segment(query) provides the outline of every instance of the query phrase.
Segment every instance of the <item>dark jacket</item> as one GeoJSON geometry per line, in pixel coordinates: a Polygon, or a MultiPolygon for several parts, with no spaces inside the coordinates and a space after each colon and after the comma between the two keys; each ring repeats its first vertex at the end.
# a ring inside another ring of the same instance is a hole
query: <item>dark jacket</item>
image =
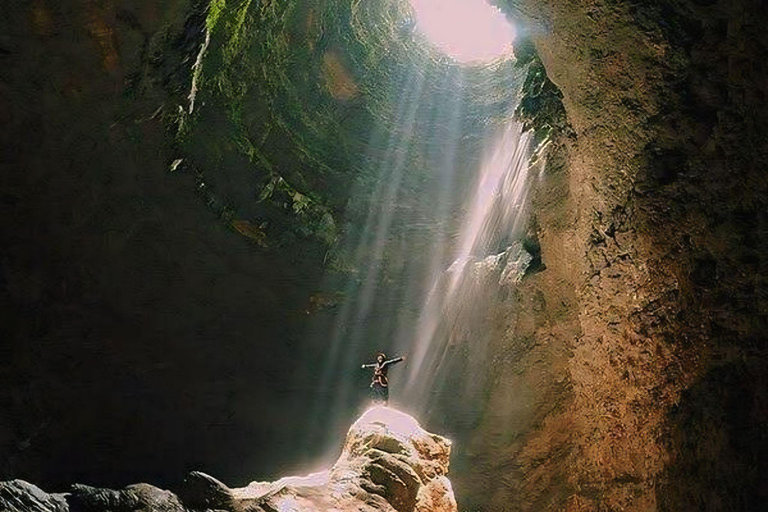
{"type": "Polygon", "coordinates": [[[390,360],[386,360],[381,363],[376,362],[376,363],[362,365],[363,368],[374,368],[374,372],[372,380],[371,387],[375,386],[386,387],[388,386],[387,371],[388,373],[389,366],[403,361],[404,357],[398,357],[390,360]]]}

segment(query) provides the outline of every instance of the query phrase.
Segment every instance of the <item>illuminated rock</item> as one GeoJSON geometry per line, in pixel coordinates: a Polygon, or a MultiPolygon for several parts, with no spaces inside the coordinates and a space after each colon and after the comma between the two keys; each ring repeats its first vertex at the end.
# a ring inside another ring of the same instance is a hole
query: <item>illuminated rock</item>
{"type": "Polygon", "coordinates": [[[448,474],[451,442],[443,437],[427,432],[410,415],[385,407],[375,407],[363,414],[349,429],[339,460],[328,470],[303,477],[288,477],[272,482],[253,482],[244,488],[230,488],[214,478],[199,472],[189,473],[178,496],[147,484],[132,485],[120,490],[101,489],[80,485],[73,486],[70,492],[62,495],[47,494],[35,486],[19,480],[0,483],[0,510],[15,512],[102,512],[180,512],[184,511],[275,512],[457,512],[457,507],[448,474]]]}
{"type": "Polygon", "coordinates": [[[451,444],[449,440],[426,431],[410,415],[385,407],[375,407],[364,414],[350,427],[341,455],[332,469],[301,478],[291,477],[268,483],[255,482],[244,488],[231,490],[235,507],[258,510],[299,511],[340,511],[454,512],[457,508],[450,482],[447,477],[451,444]]]}

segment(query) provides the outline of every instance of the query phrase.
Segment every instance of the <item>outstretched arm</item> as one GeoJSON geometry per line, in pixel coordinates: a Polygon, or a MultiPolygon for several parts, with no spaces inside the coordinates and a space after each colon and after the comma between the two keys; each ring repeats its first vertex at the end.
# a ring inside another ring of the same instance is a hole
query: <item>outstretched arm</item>
{"type": "Polygon", "coordinates": [[[401,356],[384,362],[383,365],[386,366],[393,364],[399,363],[405,359],[405,357],[401,356]]]}
{"type": "Polygon", "coordinates": [[[374,363],[370,364],[364,364],[360,367],[364,369],[367,368],[373,368],[377,365],[374,363]]]}

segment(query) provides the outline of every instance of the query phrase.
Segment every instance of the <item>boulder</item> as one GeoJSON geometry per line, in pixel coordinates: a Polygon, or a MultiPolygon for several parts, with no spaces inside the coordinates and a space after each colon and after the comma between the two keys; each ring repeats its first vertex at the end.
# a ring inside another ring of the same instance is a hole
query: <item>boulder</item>
{"type": "Polygon", "coordinates": [[[378,512],[456,512],[458,508],[447,476],[451,445],[449,440],[426,431],[410,415],[385,407],[375,407],[363,414],[353,425],[348,433],[339,459],[331,469],[304,477],[289,477],[271,483],[253,482],[246,487],[232,490],[232,512],[249,510],[269,512],[275,510],[305,512],[378,512]]]}
{"type": "Polygon", "coordinates": [[[141,483],[128,486],[121,490],[102,489],[79,484],[74,485],[67,497],[71,512],[186,512],[184,508],[176,495],[169,491],[160,489],[149,484],[141,483]]]}
{"type": "Polygon", "coordinates": [[[36,486],[19,479],[10,481],[0,482],[0,511],[5,512],[67,512],[68,508],[67,504],[63,495],[59,494],[48,494],[36,486]]]}

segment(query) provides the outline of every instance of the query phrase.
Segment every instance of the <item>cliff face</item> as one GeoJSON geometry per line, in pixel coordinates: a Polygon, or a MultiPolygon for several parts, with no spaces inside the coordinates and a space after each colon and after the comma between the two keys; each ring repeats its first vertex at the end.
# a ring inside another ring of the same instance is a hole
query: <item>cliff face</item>
{"type": "Polygon", "coordinates": [[[767,15],[756,2],[517,2],[511,8],[525,20],[549,75],[563,93],[563,103],[575,134],[562,136],[551,148],[548,167],[534,199],[535,226],[546,270],[527,279],[493,313],[498,326],[495,354],[520,354],[496,359],[499,377],[490,394],[492,404],[474,435],[475,458],[491,473],[506,475],[500,486],[478,476],[465,485],[468,494],[481,503],[472,488],[488,489],[497,510],[753,510],[764,502],[768,448],[764,434],[766,427],[766,256],[768,248],[766,157],[766,70],[761,60],[768,46],[763,26],[767,15]]]}
{"type": "Polygon", "coordinates": [[[457,508],[450,482],[447,477],[451,445],[447,439],[424,431],[413,418],[403,413],[384,407],[376,407],[363,414],[349,430],[340,458],[331,469],[305,477],[287,477],[274,482],[253,482],[246,487],[231,489],[214,478],[199,472],[190,473],[177,494],[146,484],[131,485],[121,490],[100,489],[77,484],[64,494],[48,494],[31,484],[18,480],[0,483],[0,509],[9,512],[101,512],[105,511],[180,512],[211,510],[235,512],[272,512],[277,511],[310,512],[344,511],[369,512],[456,512],[457,508]]]}
{"type": "MultiPolygon", "coordinates": [[[[149,471],[166,484],[185,472],[186,462],[216,459],[211,470],[225,478],[240,474],[245,466],[266,468],[293,458],[267,441],[260,456],[231,467],[244,439],[296,434],[295,413],[306,406],[307,393],[284,394],[295,374],[280,370],[288,359],[298,365],[297,352],[313,361],[318,357],[311,347],[294,348],[305,332],[311,295],[320,279],[324,252],[308,242],[267,249],[216,216],[223,200],[201,189],[194,174],[168,170],[178,154],[168,129],[181,104],[187,106],[192,65],[203,41],[205,4],[186,1],[152,2],[114,1],[94,2],[13,2],[0,23],[0,146],[0,307],[3,311],[0,406],[0,472],[4,478],[26,478],[55,487],[81,477],[101,484],[133,482],[149,471]],[[224,402],[243,405],[234,417],[221,406],[224,402]],[[273,425],[254,428],[267,415],[273,425]],[[214,455],[205,447],[208,443],[218,446],[214,455]],[[167,414],[170,402],[176,414],[167,414]]],[[[244,191],[252,183],[246,177],[236,186],[244,191]]],[[[250,234],[247,223],[236,226],[250,234]]]]}

